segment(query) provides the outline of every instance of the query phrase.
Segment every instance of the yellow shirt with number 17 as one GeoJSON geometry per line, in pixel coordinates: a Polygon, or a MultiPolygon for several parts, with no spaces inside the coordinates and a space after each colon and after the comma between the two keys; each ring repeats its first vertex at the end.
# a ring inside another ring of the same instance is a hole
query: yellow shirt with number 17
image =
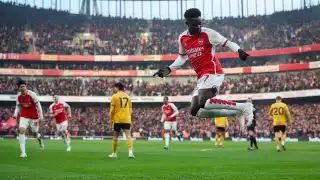
{"type": "Polygon", "coordinates": [[[126,93],[122,91],[120,91],[118,92],[112,96],[110,108],[110,119],[111,119],[113,123],[131,123],[132,104],[130,96],[126,93]]]}

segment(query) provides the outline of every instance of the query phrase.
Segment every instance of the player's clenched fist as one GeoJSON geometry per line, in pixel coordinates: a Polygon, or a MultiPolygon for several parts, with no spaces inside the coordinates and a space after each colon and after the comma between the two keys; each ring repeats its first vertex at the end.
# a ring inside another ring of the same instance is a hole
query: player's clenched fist
{"type": "Polygon", "coordinates": [[[171,73],[171,69],[168,67],[164,67],[166,68],[162,68],[156,72],[153,76],[157,76],[162,78],[167,76],[171,73]]]}
{"type": "Polygon", "coordinates": [[[246,53],[246,52],[241,49],[238,50],[239,58],[244,61],[246,60],[249,55],[250,57],[250,55],[246,53]]]}

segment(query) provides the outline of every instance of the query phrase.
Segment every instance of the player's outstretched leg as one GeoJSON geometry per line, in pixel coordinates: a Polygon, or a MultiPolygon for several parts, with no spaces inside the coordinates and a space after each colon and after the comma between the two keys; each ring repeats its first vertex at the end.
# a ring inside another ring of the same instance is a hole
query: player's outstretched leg
{"type": "Polygon", "coordinates": [[[34,132],[34,137],[37,138],[37,139],[39,143],[40,148],[43,152],[44,148],[44,142],[42,136],[39,132],[34,132]]]}
{"type": "MultiPolygon", "coordinates": [[[[211,98],[207,100],[206,101],[204,107],[206,109],[217,109],[234,110],[241,111],[242,113],[241,117],[240,115],[240,120],[242,124],[242,126],[243,128],[245,124],[245,120],[248,120],[247,125],[251,125],[253,118],[253,107],[251,103],[238,103],[230,101],[223,100],[215,98],[211,98]]],[[[234,113],[235,112],[230,111],[230,113],[234,113]]],[[[231,116],[231,115],[232,114],[228,115],[231,116]]],[[[233,114],[235,115],[237,114],[233,114]]]]}
{"type": "Polygon", "coordinates": [[[30,122],[31,129],[34,134],[34,137],[37,138],[38,142],[39,142],[40,148],[43,152],[44,148],[44,143],[42,135],[39,133],[39,121],[32,120],[31,124],[30,122]]]}
{"type": "Polygon", "coordinates": [[[169,130],[165,130],[165,135],[164,133],[165,139],[165,144],[164,149],[168,150],[169,148],[170,135],[170,131],[169,130]]]}
{"type": "Polygon", "coordinates": [[[249,133],[250,137],[249,136],[250,144],[250,148],[249,146],[248,150],[253,150],[253,145],[254,145],[256,150],[258,150],[258,148],[256,138],[254,134],[254,131],[250,130],[249,129],[249,133]]]}
{"type": "MultiPolygon", "coordinates": [[[[19,129],[19,140],[21,155],[20,153],[20,158],[24,158],[28,156],[27,155],[25,149],[26,140],[25,137],[25,128],[21,127],[19,129]]],[[[21,121],[20,122],[21,124],[21,121]]]]}
{"type": "Polygon", "coordinates": [[[250,125],[252,123],[253,117],[253,107],[251,103],[237,103],[229,101],[221,100],[213,97],[215,97],[217,93],[217,88],[211,88],[209,89],[202,89],[198,90],[198,94],[195,94],[198,96],[194,96],[192,100],[191,107],[191,113],[193,116],[204,117],[210,117],[210,115],[212,115],[211,117],[235,116],[241,114],[242,114],[240,118],[243,127],[245,124],[245,120],[249,120],[247,124],[250,125]]]}
{"type": "Polygon", "coordinates": [[[128,148],[128,153],[129,153],[128,157],[131,158],[135,158],[134,154],[133,153],[133,142],[131,134],[131,131],[129,130],[124,130],[126,135],[126,141],[128,148]]]}
{"type": "Polygon", "coordinates": [[[280,152],[280,143],[279,136],[279,132],[277,132],[276,131],[274,140],[275,142],[277,151],[280,152]]]}
{"type": "Polygon", "coordinates": [[[208,90],[201,90],[197,91],[202,93],[201,97],[198,95],[194,96],[193,97],[191,103],[191,115],[203,118],[221,117],[225,117],[239,115],[243,113],[241,111],[225,109],[205,109],[204,107],[206,100],[211,98],[215,96],[216,92],[211,89],[206,89],[208,90]],[[202,99],[201,101],[200,98],[202,99]]]}
{"type": "Polygon", "coordinates": [[[283,132],[281,138],[281,142],[282,148],[285,152],[286,150],[285,142],[286,138],[286,134],[287,133],[283,132]]]}
{"type": "Polygon", "coordinates": [[[113,132],[112,148],[112,154],[109,155],[110,158],[117,158],[117,154],[118,140],[119,133],[116,131],[113,132]]]}
{"type": "Polygon", "coordinates": [[[219,137],[218,133],[216,133],[215,138],[215,146],[218,147],[220,146],[218,146],[219,142],[219,137]]]}
{"type": "Polygon", "coordinates": [[[220,136],[220,148],[223,148],[224,147],[223,142],[224,144],[224,134],[221,133],[223,132],[219,132],[220,136]]]}
{"type": "Polygon", "coordinates": [[[68,131],[66,130],[61,132],[64,140],[64,142],[66,146],[66,151],[69,152],[71,151],[71,147],[70,142],[71,144],[70,140],[71,141],[69,136],[68,135],[68,131]]]}

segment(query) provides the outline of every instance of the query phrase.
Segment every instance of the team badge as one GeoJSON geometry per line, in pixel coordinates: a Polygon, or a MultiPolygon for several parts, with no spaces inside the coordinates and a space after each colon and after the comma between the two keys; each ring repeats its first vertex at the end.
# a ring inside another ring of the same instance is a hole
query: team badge
{"type": "Polygon", "coordinates": [[[203,38],[199,38],[198,40],[198,44],[201,45],[205,44],[204,43],[204,39],[203,38]]]}

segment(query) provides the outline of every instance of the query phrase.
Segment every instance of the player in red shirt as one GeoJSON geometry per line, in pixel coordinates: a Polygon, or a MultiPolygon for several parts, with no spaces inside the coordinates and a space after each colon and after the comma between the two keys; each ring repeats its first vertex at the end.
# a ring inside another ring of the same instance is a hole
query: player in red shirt
{"type": "Polygon", "coordinates": [[[214,98],[219,93],[219,89],[224,80],[224,73],[219,61],[215,56],[215,52],[216,46],[220,46],[224,47],[226,46],[233,51],[238,53],[241,60],[245,61],[249,55],[245,52],[235,43],[228,40],[223,36],[214,30],[207,28],[201,26],[201,13],[197,8],[187,9],[184,15],[188,29],[181,34],[178,41],[179,47],[179,55],[175,61],[168,67],[163,68],[154,74],[154,76],[158,76],[162,78],[167,76],[174,70],[179,68],[188,60],[190,61],[197,75],[197,86],[193,94],[191,106],[191,114],[194,116],[209,118],[216,117],[220,117],[240,115],[242,125],[244,126],[245,120],[249,120],[247,125],[251,124],[253,117],[253,108],[251,103],[237,103],[214,98]]]}
{"type": "Polygon", "coordinates": [[[37,131],[39,131],[39,121],[43,121],[43,114],[41,105],[36,94],[32,91],[28,90],[26,86],[26,82],[21,79],[19,79],[17,83],[20,92],[18,93],[16,103],[16,108],[14,114],[14,118],[16,118],[20,115],[19,128],[19,140],[21,153],[20,157],[23,158],[27,157],[27,155],[25,149],[25,145],[26,141],[25,136],[25,132],[28,127],[31,127],[32,132],[33,132],[35,137],[39,140],[40,147],[43,151],[44,145],[43,140],[41,134],[37,131]]]}
{"type": "Polygon", "coordinates": [[[50,116],[55,118],[56,120],[56,127],[58,132],[61,133],[65,143],[67,147],[67,152],[69,152],[71,151],[70,140],[68,133],[68,119],[71,119],[71,108],[67,103],[63,102],[59,102],[59,97],[56,95],[54,95],[53,98],[54,102],[50,105],[49,110],[50,116]],[[65,108],[67,109],[67,113],[66,115],[65,108]]]}
{"type": "Polygon", "coordinates": [[[171,132],[176,135],[177,133],[177,121],[176,117],[179,113],[179,112],[177,108],[173,103],[169,103],[169,101],[168,97],[164,97],[163,101],[164,105],[162,107],[162,113],[161,122],[164,122],[165,138],[165,145],[164,149],[168,150],[169,147],[170,133],[171,132]]]}

